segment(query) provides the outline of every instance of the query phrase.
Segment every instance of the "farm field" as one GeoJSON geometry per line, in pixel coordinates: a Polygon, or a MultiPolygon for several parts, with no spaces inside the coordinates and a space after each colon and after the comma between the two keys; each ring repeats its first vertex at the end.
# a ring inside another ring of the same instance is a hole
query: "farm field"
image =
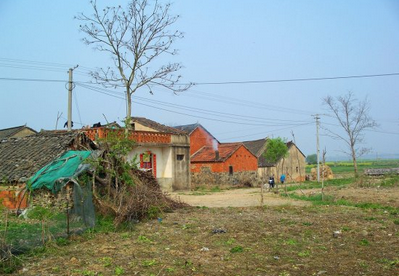
{"type": "Polygon", "coordinates": [[[178,210],[171,213],[163,214],[162,220],[153,220],[136,224],[129,230],[112,231],[112,227],[89,232],[64,243],[49,243],[46,248],[22,257],[22,264],[13,275],[280,275],[399,275],[399,177],[387,177],[385,178],[370,178],[354,181],[349,179],[327,183],[323,202],[320,197],[320,188],[315,182],[302,185],[289,185],[288,197],[281,188],[279,195],[273,192],[265,193],[265,206],[231,207],[207,207],[205,198],[212,196],[224,196],[223,202],[235,202],[240,193],[260,197],[259,189],[243,189],[231,191],[210,192],[185,194],[187,201],[204,197],[203,204],[178,210]]]}
{"type": "MultiPolygon", "coordinates": [[[[395,159],[388,159],[384,160],[358,160],[358,167],[359,173],[363,173],[364,169],[370,169],[393,168],[399,168],[399,160],[395,159]]],[[[353,173],[353,163],[350,161],[339,161],[335,162],[325,162],[332,170],[334,174],[338,176],[342,174],[347,175],[353,173]]],[[[310,173],[311,168],[316,168],[316,165],[306,165],[306,174],[310,173]]]]}

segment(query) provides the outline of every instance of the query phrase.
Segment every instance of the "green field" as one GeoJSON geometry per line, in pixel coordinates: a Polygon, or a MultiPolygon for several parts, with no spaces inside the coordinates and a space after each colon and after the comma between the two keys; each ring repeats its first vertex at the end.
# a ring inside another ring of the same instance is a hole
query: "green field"
{"type": "MultiPolygon", "coordinates": [[[[361,174],[365,169],[390,168],[398,168],[399,166],[399,160],[395,159],[388,159],[384,160],[359,160],[358,163],[358,169],[361,174]]],[[[326,162],[326,163],[332,170],[334,174],[344,174],[351,173],[354,171],[353,166],[353,162],[349,161],[337,161],[335,162],[326,162]]],[[[309,174],[311,169],[311,168],[315,168],[318,166],[316,165],[307,165],[306,168],[306,173],[309,174]]]]}

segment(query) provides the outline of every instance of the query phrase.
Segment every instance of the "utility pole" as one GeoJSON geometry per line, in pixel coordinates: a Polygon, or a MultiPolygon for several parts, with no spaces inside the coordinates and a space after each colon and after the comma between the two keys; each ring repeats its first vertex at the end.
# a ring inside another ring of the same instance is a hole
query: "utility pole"
{"type": "Polygon", "coordinates": [[[317,148],[317,182],[320,182],[320,177],[319,154],[320,153],[319,146],[319,128],[320,124],[319,119],[320,119],[319,114],[314,114],[316,115],[311,115],[315,118],[316,122],[316,130],[317,148]]]}
{"type": "Polygon", "coordinates": [[[72,127],[72,99],[73,81],[73,70],[77,68],[78,66],[77,64],[74,68],[70,68],[68,72],[69,74],[69,78],[68,97],[68,113],[68,121],[67,123],[68,131],[71,131],[72,127]]]}

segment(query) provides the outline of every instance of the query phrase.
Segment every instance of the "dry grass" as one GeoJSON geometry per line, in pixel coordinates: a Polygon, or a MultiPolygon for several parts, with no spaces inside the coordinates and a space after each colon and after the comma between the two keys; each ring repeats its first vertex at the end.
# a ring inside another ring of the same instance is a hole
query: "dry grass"
{"type": "Polygon", "coordinates": [[[187,208],[178,210],[163,217],[162,223],[156,220],[138,224],[133,232],[103,233],[80,237],[69,245],[33,257],[25,263],[23,275],[205,275],[399,275],[399,235],[398,214],[352,207],[336,206],[303,207],[291,206],[261,208],[254,207],[240,208],[187,208]],[[337,238],[333,237],[333,231],[341,231],[337,238]]]}

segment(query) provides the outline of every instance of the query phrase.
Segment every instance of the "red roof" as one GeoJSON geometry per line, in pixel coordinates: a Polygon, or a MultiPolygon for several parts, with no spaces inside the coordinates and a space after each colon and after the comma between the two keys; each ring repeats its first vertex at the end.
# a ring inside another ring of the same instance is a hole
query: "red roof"
{"type": "Polygon", "coordinates": [[[216,150],[211,146],[205,146],[195,153],[191,158],[191,162],[223,162],[226,160],[236,151],[244,144],[240,143],[227,143],[225,144],[220,144],[218,145],[219,157],[220,158],[216,159],[216,150]]]}

